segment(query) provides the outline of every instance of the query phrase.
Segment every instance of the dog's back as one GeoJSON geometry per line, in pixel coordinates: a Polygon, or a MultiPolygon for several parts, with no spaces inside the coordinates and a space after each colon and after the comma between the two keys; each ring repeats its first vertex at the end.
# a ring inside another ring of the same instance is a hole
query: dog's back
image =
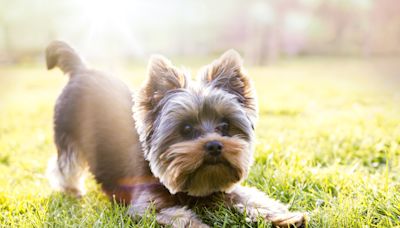
{"type": "Polygon", "coordinates": [[[63,190],[78,195],[84,193],[83,184],[84,170],[88,166],[98,182],[102,184],[104,188],[112,187],[119,178],[127,176],[141,175],[146,168],[141,166],[145,163],[141,153],[134,152],[141,149],[134,123],[132,116],[132,94],[128,87],[121,81],[97,71],[88,69],[73,49],[63,42],[55,41],[49,45],[46,51],[47,68],[51,69],[57,66],[65,73],[69,75],[69,81],[58,98],[55,108],[54,122],[55,140],[58,152],[58,159],[48,167],[52,178],[52,185],[63,190]]]}

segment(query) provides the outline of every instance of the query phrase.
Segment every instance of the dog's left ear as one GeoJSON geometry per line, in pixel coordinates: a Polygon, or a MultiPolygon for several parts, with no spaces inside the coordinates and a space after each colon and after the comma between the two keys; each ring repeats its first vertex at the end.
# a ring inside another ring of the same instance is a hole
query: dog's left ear
{"type": "Polygon", "coordinates": [[[149,140],[151,139],[153,132],[153,125],[158,113],[162,107],[162,101],[167,95],[167,94],[186,87],[187,85],[187,79],[185,74],[181,70],[177,68],[166,58],[160,55],[154,55],[149,59],[148,70],[148,75],[146,80],[142,86],[136,94],[134,98],[133,115],[139,135],[145,151],[145,155],[147,155],[149,148],[149,140]]]}
{"type": "Polygon", "coordinates": [[[250,79],[246,73],[243,67],[243,61],[239,53],[232,49],[225,52],[222,56],[215,60],[209,65],[204,68],[199,75],[200,77],[200,82],[207,86],[209,86],[222,89],[236,96],[237,99],[246,110],[248,115],[251,119],[253,123],[257,117],[257,104],[255,92],[252,83],[250,79]]]}

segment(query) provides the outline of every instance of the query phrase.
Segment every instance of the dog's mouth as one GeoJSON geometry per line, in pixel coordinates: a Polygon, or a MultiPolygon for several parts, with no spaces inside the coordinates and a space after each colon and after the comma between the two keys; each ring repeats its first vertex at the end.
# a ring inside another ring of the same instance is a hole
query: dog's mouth
{"type": "Polygon", "coordinates": [[[213,165],[224,164],[228,163],[224,158],[220,157],[206,157],[203,162],[203,165],[213,165]]]}
{"type": "Polygon", "coordinates": [[[208,195],[214,192],[218,192],[227,190],[234,184],[238,182],[241,178],[238,172],[228,161],[221,159],[214,159],[212,160],[208,160],[205,162],[192,173],[188,175],[184,185],[184,191],[193,196],[203,196],[208,195]]]}

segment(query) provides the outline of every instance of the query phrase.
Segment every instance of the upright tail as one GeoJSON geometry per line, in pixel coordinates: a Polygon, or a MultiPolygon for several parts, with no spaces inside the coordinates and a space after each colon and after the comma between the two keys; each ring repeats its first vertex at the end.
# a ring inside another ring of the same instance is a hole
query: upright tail
{"type": "Polygon", "coordinates": [[[57,66],[65,73],[73,73],[81,69],[86,68],[82,60],[73,48],[72,48],[66,43],[62,41],[52,41],[48,46],[46,50],[46,58],[47,68],[50,70],[57,66]]]}

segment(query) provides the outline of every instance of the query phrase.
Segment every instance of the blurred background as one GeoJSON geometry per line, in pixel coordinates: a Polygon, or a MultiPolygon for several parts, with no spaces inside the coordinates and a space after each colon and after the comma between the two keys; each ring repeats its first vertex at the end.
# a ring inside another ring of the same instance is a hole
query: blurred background
{"type": "MultiPolygon", "coordinates": [[[[41,227],[45,226],[68,227],[78,224],[84,227],[96,224],[113,227],[128,220],[105,199],[99,200],[101,190],[92,179],[88,182],[89,196],[82,201],[73,201],[53,194],[44,175],[48,159],[57,153],[53,140],[53,112],[56,99],[69,79],[58,70],[46,71],[44,51],[49,42],[56,39],[67,41],[95,68],[109,72],[125,81],[133,89],[139,87],[146,75],[146,65],[151,54],[158,53],[170,58],[175,65],[187,67],[194,77],[198,68],[210,62],[226,50],[234,47],[243,57],[246,70],[255,83],[260,115],[257,125],[256,159],[247,183],[290,205],[292,210],[312,212],[310,227],[399,227],[400,215],[400,73],[400,0],[203,0],[199,1],[179,0],[109,0],[0,0],[0,227],[41,227]]],[[[228,217],[222,214],[215,226],[245,226],[227,222],[228,217]]]]}
{"type": "Polygon", "coordinates": [[[243,54],[247,64],[258,65],[270,64],[283,58],[306,56],[323,56],[380,57],[396,56],[400,54],[400,1],[396,0],[237,0],[209,0],[195,1],[173,0],[169,1],[155,0],[144,1],[132,0],[84,0],[53,1],[43,0],[0,0],[0,65],[42,61],[43,50],[51,40],[58,39],[68,41],[92,62],[111,64],[124,61],[145,61],[151,53],[161,53],[173,58],[201,58],[218,54],[227,49],[234,48],[243,54]]]}

